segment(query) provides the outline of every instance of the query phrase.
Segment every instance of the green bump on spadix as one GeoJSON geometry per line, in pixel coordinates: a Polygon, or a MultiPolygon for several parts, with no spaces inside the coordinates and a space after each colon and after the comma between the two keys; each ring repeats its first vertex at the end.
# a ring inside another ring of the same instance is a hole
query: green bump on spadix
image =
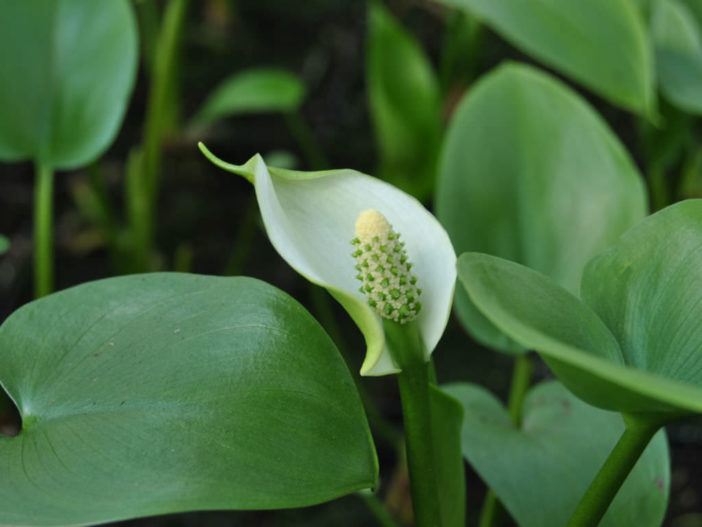
{"type": "Polygon", "coordinates": [[[356,248],[351,255],[357,259],[356,270],[360,270],[356,276],[362,283],[360,290],[366,297],[370,306],[382,317],[396,322],[405,323],[415,319],[421,309],[421,304],[417,299],[421,294],[421,290],[417,288],[417,278],[410,274],[411,264],[408,260],[403,243],[386,218],[378,210],[370,209],[360,212],[355,224],[355,237],[351,242],[356,248]]]}

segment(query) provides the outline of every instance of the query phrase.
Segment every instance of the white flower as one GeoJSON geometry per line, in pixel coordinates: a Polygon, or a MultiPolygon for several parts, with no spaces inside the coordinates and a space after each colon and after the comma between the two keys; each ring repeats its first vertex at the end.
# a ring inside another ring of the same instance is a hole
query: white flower
{"type": "Polygon", "coordinates": [[[200,143],[200,148],[210,161],[227,171],[241,175],[253,183],[266,231],[277,252],[298,272],[310,281],[327,289],[343,306],[363,333],[367,348],[366,356],[361,368],[361,375],[381,375],[399,372],[388,349],[381,320],[359,289],[354,248],[350,243],[354,238],[354,227],[360,212],[369,209],[376,209],[387,219],[402,239],[418,285],[422,289],[421,308],[416,319],[424,341],[427,360],[442,336],[450,314],[456,277],[456,256],[447,234],[436,218],[415,199],[392,185],[353,170],[334,170],[319,172],[300,172],[267,167],[259,154],[242,166],[232,165],[218,159],[200,143]]]}

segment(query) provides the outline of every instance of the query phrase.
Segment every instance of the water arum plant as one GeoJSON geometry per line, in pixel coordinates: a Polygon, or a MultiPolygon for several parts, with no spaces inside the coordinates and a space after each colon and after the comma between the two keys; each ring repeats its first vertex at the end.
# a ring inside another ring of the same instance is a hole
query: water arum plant
{"type": "Polygon", "coordinates": [[[354,237],[354,228],[360,212],[369,209],[379,210],[401,236],[411,269],[422,289],[421,308],[417,314],[416,323],[424,348],[424,358],[428,359],[443,333],[450,313],[456,277],[455,254],[447,234],[439,222],[416,199],[387,183],[353,170],[332,170],[317,172],[304,172],[268,167],[260,156],[255,156],[243,165],[228,164],[215,156],[201,143],[200,148],[207,158],[222,169],[242,176],[253,183],[266,232],[278,253],[299,273],[310,281],[327,289],[343,306],[363,333],[367,348],[366,356],[361,368],[361,375],[383,375],[400,371],[390,351],[381,319],[359,288],[351,252],[357,252],[349,243],[354,237]]]}
{"type": "MultiPolygon", "coordinates": [[[[643,181],[633,161],[607,124],[584,99],[554,77],[525,64],[505,63],[481,78],[461,101],[450,124],[442,153],[436,200],[436,215],[445,226],[458,254],[468,251],[491,254],[524,264],[549,276],[569,291],[577,294],[583,269],[589,259],[614,243],[620,235],[644,218],[647,212],[647,200],[643,181]]],[[[510,353],[519,353],[524,349],[493,326],[472,303],[460,287],[455,296],[455,314],[473,337],[488,347],[510,353]]]]}
{"type": "Polygon", "coordinates": [[[35,164],[34,226],[35,296],[43,296],[53,291],[53,198],[54,172],[58,169],[71,169],[87,165],[104,152],[113,140],[123,119],[136,74],[137,60],[137,31],[131,4],[126,0],[107,0],[99,4],[80,0],[70,0],[48,3],[41,0],[14,1],[2,0],[0,4],[0,49],[7,50],[0,65],[0,160],[8,162],[30,160],[35,164]]]}
{"type": "MultiPolygon", "coordinates": [[[[441,472],[436,461],[440,455],[433,446],[432,429],[438,426],[432,421],[431,407],[457,415],[454,433],[459,434],[461,408],[452,398],[431,387],[428,360],[445,328],[453,296],[455,277],[455,255],[447,234],[435,218],[415,199],[389,184],[352,170],[336,170],[306,173],[268,167],[259,155],[240,167],[220,160],[200,144],[201,151],[217,166],[246,178],[253,183],[268,236],[279,254],[295,269],[309,280],[328,289],[348,312],[364,334],[367,346],[366,358],[361,368],[361,375],[397,373],[402,402],[414,513],[418,526],[460,525],[466,513],[440,499],[437,481],[441,472]]],[[[461,469],[460,451],[456,440],[455,458],[448,461],[461,469]]],[[[463,504],[464,496],[457,496],[463,504]]]]}
{"type": "Polygon", "coordinates": [[[113,278],[87,283],[37,300],[20,308],[0,326],[0,382],[22,415],[22,430],[15,438],[0,434],[0,525],[61,526],[95,524],[142,516],[203,509],[266,509],[312,505],[377,485],[377,458],[362,405],[350,372],[330,338],[306,310],[286,294],[265,283],[246,277],[216,277],[174,273],[156,273],[113,278]]]}
{"type": "MultiPolygon", "coordinates": [[[[436,199],[436,215],[448,231],[456,252],[480,252],[502,257],[540,271],[571,292],[577,293],[585,264],[594,256],[609,246],[647,214],[647,200],[643,181],[633,161],[609,127],[583,98],[552,76],[524,64],[506,62],[485,75],[471,87],[454,112],[442,150],[436,199]]],[[[515,355],[508,407],[515,427],[521,422],[522,404],[531,381],[533,356],[522,346],[495,327],[474,305],[463,289],[459,287],[454,299],[455,315],[474,338],[490,348],[515,355]]],[[[542,525],[538,519],[528,523],[527,518],[541,518],[543,514],[552,516],[556,525],[563,525],[561,510],[555,507],[536,506],[537,499],[528,500],[533,510],[529,513],[515,504],[517,470],[496,479],[497,463],[485,463],[479,471],[484,480],[504,482],[495,492],[510,504],[507,508],[520,525],[542,525]],[[510,485],[505,484],[510,476],[516,479],[510,485]]],[[[487,494],[481,514],[484,519],[499,513],[494,494],[487,494]]],[[[561,486],[561,495],[550,503],[567,504],[571,502],[565,487],[561,486]]],[[[475,467],[476,456],[469,443],[464,443],[466,459],[475,467]]],[[[518,465],[519,449],[512,448],[504,455],[518,465]]],[[[552,471],[548,479],[560,477],[552,471]]]]}
{"type": "Polygon", "coordinates": [[[641,453],[657,430],[666,424],[684,417],[702,413],[702,303],[702,200],[688,200],[668,207],[642,221],[628,232],[612,247],[591,260],[583,273],[579,300],[542,274],[515,263],[480,253],[464,253],[458,261],[459,277],[472,301],[491,322],[521,345],[538,351],[561,381],[575,394],[590,404],[622,413],[626,424],[626,430],[573,514],[569,526],[591,526],[597,524],[641,453]]]}

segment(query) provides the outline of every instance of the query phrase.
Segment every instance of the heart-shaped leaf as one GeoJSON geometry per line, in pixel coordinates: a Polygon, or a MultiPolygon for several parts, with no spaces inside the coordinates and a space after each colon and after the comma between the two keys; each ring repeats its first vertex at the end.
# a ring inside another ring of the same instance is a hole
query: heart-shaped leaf
{"type": "Polygon", "coordinates": [[[446,4],[468,10],[520,49],[564,73],[618,105],[649,116],[655,109],[654,69],[650,43],[642,17],[630,0],[590,0],[586,2],[578,0],[532,0],[528,2],[521,0],[440,0],[446,4]]]}
{"type": "MultiPolygon", "coordinates": [[[[566,525],[576,505],[625,428],[621,415],[590,407],[572,395],[559,382],[549,381],[533,387],[525,398],[522,425],[516,428],[501,402],[480,386],[464,383],[448,385],[441,388],[462,402],[465,411],[462,438],[464,456],[486,482],[497,494],[509,512],[521,527],[561,527],[566,525]]],[[[670,480],[670,463],[665,433],[661,430],[652,441],[626,481],[602,521],[599,527],[619,527],[627,524],[642,527],[659,527],[665,514],[670,480]]]]}
{"type": "Polygon", "coordinates": [[[666,97],[675,105],[689,112],[702,113],[702,31],[692,11],[684,2],[676,0],[655,0],[652,5],[651,22],[651,31],[654,40],[661,88],[666,97]]]}
{"type": "MultiPolygon", "coordinates": [[[[448,231],[457,253],[468,251],[484,252],[519,262],[545,273],[574,294],[578,291],[582,270],[590,258],[612,244],[618,237],[646,215],[646,196],[641,180],[633,163],[621,144],[603,121],[579,96],[550,76],[523,65],[509,64],[499,68],[475,85],[459,106],[450,125],[441,159],[436,207],[438,216],[448,231]]],[[[521,350],[483,317],[460,288],[455,297],[456,310],[464,326],[479,340],[491,347],[505,351],[521,350]]]]}
{"type": "Polygon", "coordinates": [[[21,412],[22,432],[15,438],[0,436],[0,523],[7,525],[79,525],[178,511],[209,509],[262,509],[310,505],[375,485],[377,463],[365,416],[351,376],[329,337],[304,309],[287,295],[262,282],[247,278],[222,278],[180,274],[151,274],[115,278],[84,284],[19,308],[0,328],[0,381],[21,412]]]}
{"type": "Polygon", "coordinates": [[[305,87],[298,77],[286,71],[272,68],[259,68],[237,73],[224,80],[209,97],[193,119],[192,126],[197,127],[206,126],[224,117],[259,112],[291,112],[297,110],[303,101],[305,94],[305,87]]]}
{"type": "Polygon", "coordinates": [[[63,0],[59,2],[46,2],[42,0],[0,0],[0,47],[3,51],[0,71],[0,159],[11,161],[30,159],[55,168],[72,168],[90,162],[110,145],[121,123],[135,78],[137,63],[137,26],[128,0],[63,0]]]}
{"type": "Polygon", "coordinates": [[[429,61],[414,37],[403,28],[379,2],[371,2],[369,14],[367,73],[369,103],[381,159],[379,176],[420,199],[426,198],[432,191],[436,177],[436,163],[442,133],[441,124],[439,85],[429,61]]]}
{"type": "Polygon", "coordinates": [[[581,301],[542,274],[518,264],[485,254],[467,253],[459,258],[458,275],[472,300],[491,321],[517,342],[540,353],[563,383],[585,401],[602,408],[647,415],[659,422],[702,412],[702,304],[702,200],[688,200],[668,207],[649,217],[625,234],[617,244],[590,262],[583,275],[581,301]]]}

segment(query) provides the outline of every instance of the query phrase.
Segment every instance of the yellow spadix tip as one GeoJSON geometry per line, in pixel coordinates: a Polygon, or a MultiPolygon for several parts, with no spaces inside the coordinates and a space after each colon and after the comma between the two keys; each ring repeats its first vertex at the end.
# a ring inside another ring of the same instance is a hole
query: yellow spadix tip
{"type": "Polygon", "coordinates": [[[418,299],[422,292],[417,286],[417,279],[410,271],[412,265],[409,261],[402,242],[384,215],[373,209],[361,211],[355,223],[355,237],[351,242],[357,249],[351,254],[357,261],[355,268],[358,273],[356,277],[361,283],[360,292],[364,294],[369,304],[381,317],[402,323],[408,322],[416,318],[422,306],[418,299]]]}
{"type": "Polygon", "coordinates": [[[364,242],[371,241],[374,237],[387,238],[392,232],[392,228],[390,224],[383,214],[374,209],[368,209],[360,212],[355,224],[355,237],[364,242]]]}

